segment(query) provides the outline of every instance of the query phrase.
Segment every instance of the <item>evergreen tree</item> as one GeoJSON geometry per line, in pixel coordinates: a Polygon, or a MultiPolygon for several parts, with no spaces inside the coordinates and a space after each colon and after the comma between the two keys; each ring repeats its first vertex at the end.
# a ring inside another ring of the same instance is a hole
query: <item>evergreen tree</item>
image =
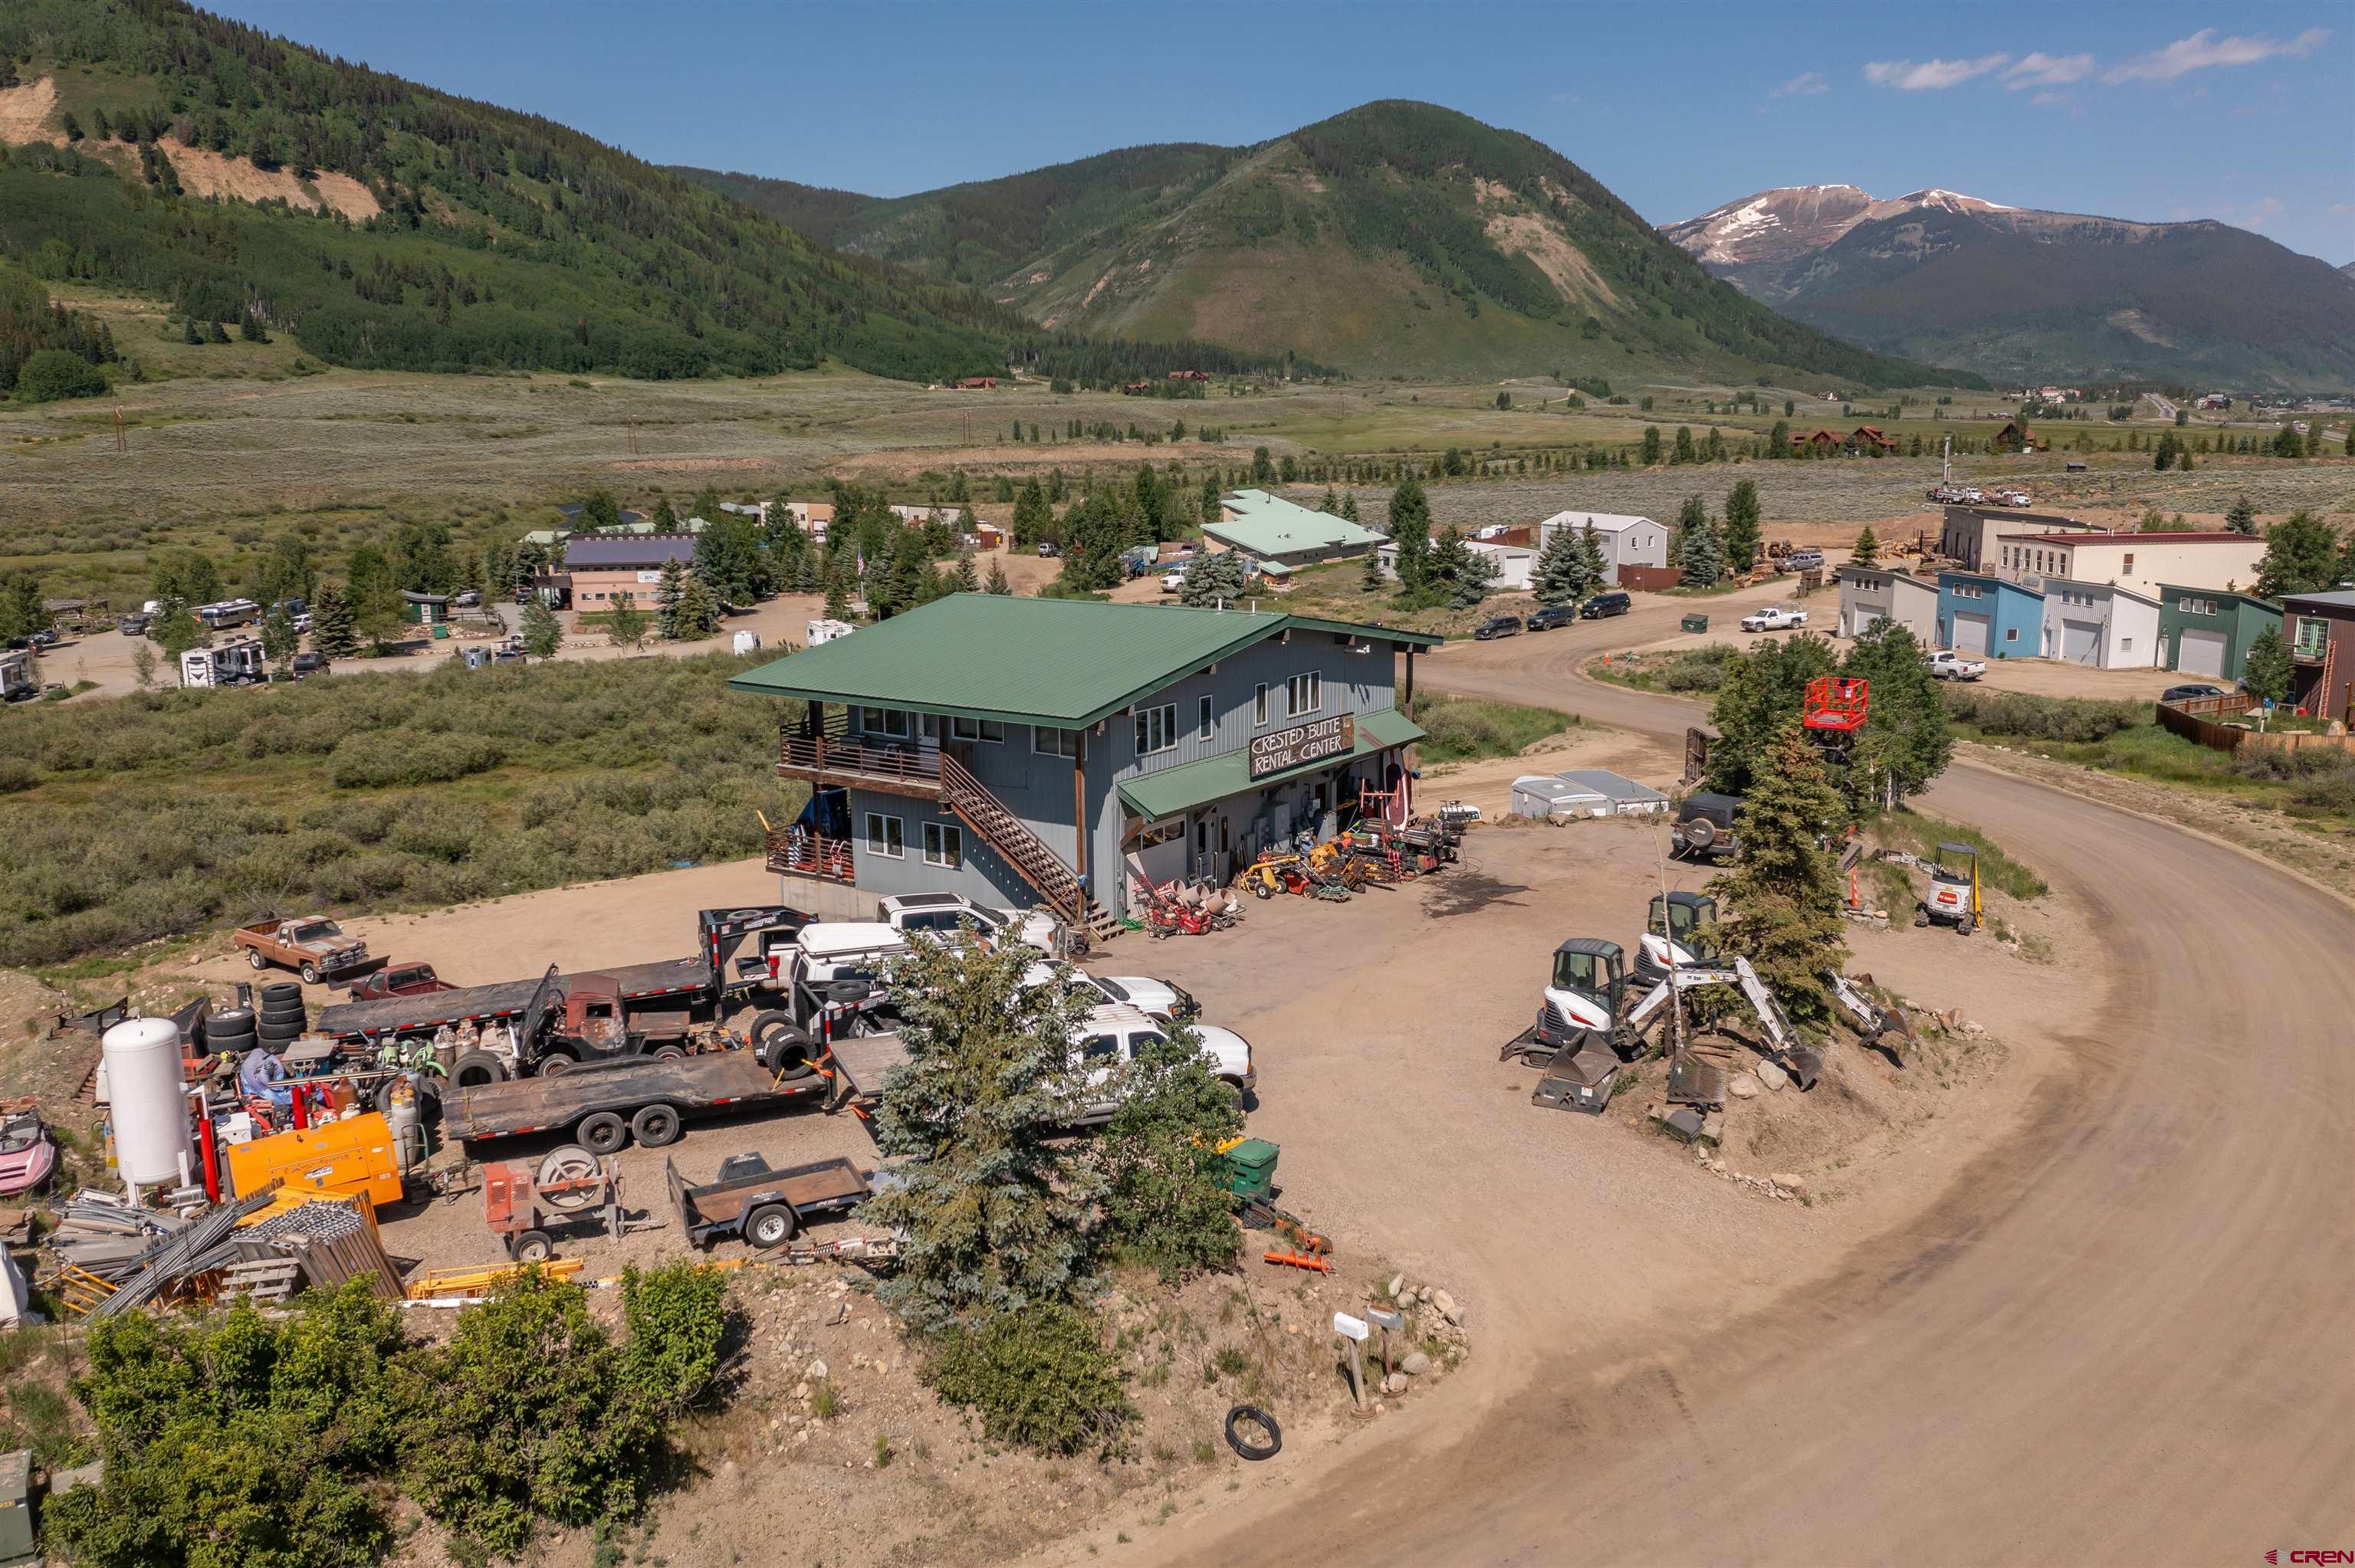
{"type": "Polygon", "coordinates": [[[654,619],[657,636],[664,641],[677,641],[681,639],[681,606],[687,591],[687,570],[682,561],[673,558],[665,561],[661,568],[655,596],[654,619]]]}
{"type": "Polygon", "coordinates": [[[1642,438],[1640,461],[1643,467],[1656,466],[1661,461],[1663,454],[1663,443],[1660,429],[1656,426],[1646,426],[1642,438]]]}
{"type": "Polygon", "coordinates": [[[1217,523],[1220,514],[1220,496],[1216,472],[1205,475],[1199,495],[1197,507],[1199,521],[1205,524],[1217,523]]]}
{"type": "Polygon", "coordinates": [[[1739,917],[1720,924],[1721,939],[1728,952],[1746,957],[1796,1024],[1820,1028],[1831,1022],[1830,1000],[1818,976],[1844,965],[1848,955],[1842,914],[1843,891],[1836,863],[1818,841],[1848,819],[1842,798],[1827,779],[1824,762],[1795,717],[1783,723],[1762,755],[1734,825],[1742,854],[1712,888],[1739,917]]]}
{"type": "Polygon", "coordinates": [[[658,500],[649,520],[655,531],[663,535],[678,532],[679,519],[667,496],[658,500]]]}
{"type": "Polygon", "coordinates": [[[976,592],[980,587],[980,580],[974,554],[970,549],[959,552],[954,570],[954,582],[957,592],[976,592]]]}
{"type": "Polygon", "coordinates": [[[1093,1153],[1105,1181],[1103,1242],[1128,1255],[1152,1260],[1170,1283],[1188,1274],[1232,1266],[1243,1234],[1233,1219],[1236,1201],[1226,1186],[1220,1148],[1242,1132],[1243,1118],[1235,1095],[1212,1075],[1195,1032],[1182,1026],[1164,1035],[1146,1036],[1122,1074],[1118,1107],[1097,1139],[1093,1153]]]}
{"type": "Polygon", "coordinates": [[[1572,605],[1592,594],[1596,585],[1585,558],[1582,532],[1566,524],[1557,527],[1548,537],[1537,563],[1535,597],[1540,604],[1550,606],[1572,605]]]}
{"type": "Polygon", "coordinates": [[[995,555],[985,585],[985,591],[990,594],[1003,597],[1011,595],[1012,591],[1010,582],[1005,571],[1002,559],[995,555]]]}
{"type": "Polygon", "coordinates": [[[2287,695],[2294,671],[2288,649],[2276,626],[2268,625],[2251,641],[2245,659],[2243,684],[2252,696],[2278,702],[2287,695]]]}
{"type": "Polygon", "coordinates": [[[1016,547],[1031,548],[1047,536],[1053,521],[1050,503],[1035,476],[1026,481],[1016,502],[1011,524],[1011,542],[1016,547]]]}
{"type": "Polygon", "coordinates": [[[624,593],[608,612],[607,634],[613,646],[641,648],[647,630],[647,616],[635,606],[634,595],[624,593]]]}
{"type": "Polygon", "coordinates": [[[357,631],[352,606],[345,591],[332,581],[319,585],[312,609],[312,639],[314,649],[331,661],[347,658],[357,650],[357,631]]]}
{"type": "Polygon", "coordinates": [[[2285,593],[2319,592],[2332,588],[2337,573],[2339,540],[2328,524],[2303,507],[2265,530],[2266,549],[2259,567],[2255,591],[2261,598],[2276,599],[2285,593]]]}
{"type": "Polygon", "coordinates": [[[1857,810],[1894,805],[1926,788],[1950,764],[1953,748],[1950,717],[1938,683],[1929,671],[1923,648],[1907,627],[1883,619],[1854,641],[1841,665],[1841,674],[1868,681],[1868,720],[1855,745],[1846,783],[1857,810]]]}
{"type": "Polygon", "coordinates": [[[1697,456],[1692,432],[1689,427],[1679,426],[1676,435],[1674,461],[1678,464],[1689,464],[1696,461],[1697,456]]]}
{"type": "Polygon", "coordinates": [[[1458,530],[1451,524],[1441,530],[1431,554],[1427,588],[1440,597],[1440,601],[1460,610],[1477,607],[1492,591],[1500,568],[1493,556],[1472,549],[1458,530]]]}
{"type": "Polygon", "coordinates": [[[1241,598],[1246,577],[1242,556],[1234,551],[1211,552],[1207,549],[1198,552],[1186,567],[1179,592],[1180,603],[1192,607],[1209,607],[1222,600],[1231,605],[1241,598]]]}
{"type": "Polygon", "coordinates": [[[1397,570],[1401,588],[1410,595],[1419,592],[1428,579],[1431,550],[1431,526],[1428,499],[1421,483],[1411,476],[1399,483],[1391,499],[1388,533],[1397,546],[1397,570]]]}
{"type": "Polygon", "coordinates": [[[524,606],[521,619],[520,632],[522,649],[528,657],[542,660],[552,659],[561,646],[562,629],[554,613],[541,599],[535,595],[524,606]]]}
{"type": "Polygon", "coordinates": [[[1361,588],[1365,593],[1377,594],[1384,590],[1386,580],[1381,568],[1380,548],[1365,550],[1361,562],[1361,588]]]}
{"type": "Polygon", "coordinates": [[[698,574],[689,573],[685,578],[677,609],[675,636],[680,641],[697,641],[712,635],[718,629],[721,615],[720,600],[711,585],[698,574]]]}
{"type": "Polygon", "coordinates": [[[0,640],[18,639],[50,627],[51,618],[43,605],[38,580],[29,572],[11,573],[0,582],[0,640]]]}
{"type": "Polygon", "coordinates": [[[1747,574],[1755,565],[1760,552],[1762,504],[1755,482],[1745,478],[1733,485],[1725,501],[1722,531],[1722,544],[1730,567],[1735,572],[1747,574]]]}
{"type": "Polygon", "coordinates": [[[1095,1160],[1063,1133],[1082,1110],[1085,1080],[1072,1071],[1072,1037],[1086,1007],[1077,988],[1023,983],[1035,954],[1018,945],[995,951],[975,945],[951,946],[920,935],[891,968],[906,1062],[886,1075],[872,1128],[882,1153],[904,1160],[899,1180],[859,1207],[860,1220],[904,1236],[899,1265],[878,1289],[879,1298],[920,1332],[941,1332],[969,1318],[1084,1299],[1091,1290],[1091,1218],[1104,1188],[1095,1160]]]}
{"type": "Polygon", "coordinates": [[[1714,522],[1710,518],[1699,495],[1689,496],[1680,510],[1678,520],[1678,556],[1682,584],[1703,588],[1713,586],[1725,573],[1724,553],[1714,522]]]}
{"type": "Polygon", "coordinates": [[[847,621],[851,610],[851,575],[847,557],[837,552],[830,557],[824,574],[825,596],[824,611],[826,619],[847,621]]]}
{"type": "Polygon", "coordinates": [[[1356,493],[1353,490],[1344,496],[1339,515],[1345,520],[1354,524],[1360,522],[1356,493]]]}
{"type": "Polygon", "coordinates": [[[1710,714],[1720,736],[1709,747],[1709,789],[1739,796],[1747,793],[1759,760],[1785,723],[1796,720],[1803,710],[1805,687],[1814,678],[1833,673],[1836,666],[1828,643],[1822,637],[1800,634],[1757,644],[1745,657],[1729,661],[1710,714]]]}
{"type": "Polygon", "coordinates": [[[205,630],[186,601],[176,599],[167,602],[164,613],[152,624],[150,635],[176,669],[182,653],[207,641],[205,630]]]}
{"type": "Polygon", "coordinates": [[[1589,592],[1599,592],[1610,583],[1610,569],[1598,532],[1591,520],[1582,528],[1580,538],[1580,558],[1590,586],[1589,592]]]}
{"type": "Polygon", "coordinates": [[[1852,564],[1865,567],[1876,567],[1878,563],[1879,540],[1868,524],[1860,529],[1852,547],[1852,564]]]}
{"type": "Polygon", "coordinates": [[[2255,513],[2245,493],[2241,492],[2228,510],[2224,521],[2227,531],[2253,537],[2257,532],[2255,513]]]}

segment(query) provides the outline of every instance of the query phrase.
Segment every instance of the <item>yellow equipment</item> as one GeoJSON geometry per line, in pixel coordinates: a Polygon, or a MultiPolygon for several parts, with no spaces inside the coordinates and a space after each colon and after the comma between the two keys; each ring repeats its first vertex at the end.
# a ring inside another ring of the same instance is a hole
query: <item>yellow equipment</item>
{"type": "Polygon", "coordinates": [[[295,1201],[326,1194],[358,1197],[371,1205],[397,1202],[404,1193],[391,1128],[381,1113],[368,1112],[318,1126],[278,1134],[229,1149],[230,1180],[237,1193],[257,1192],[274,1177],[284,1183],[282,1199],[295,1201]]]}

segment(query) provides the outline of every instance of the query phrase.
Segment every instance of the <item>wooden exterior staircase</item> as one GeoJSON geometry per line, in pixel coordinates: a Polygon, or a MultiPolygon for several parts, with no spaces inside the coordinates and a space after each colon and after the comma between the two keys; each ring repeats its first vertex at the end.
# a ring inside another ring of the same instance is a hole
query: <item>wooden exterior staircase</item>
{"type": "MultiPolygon", "coordinates": [[[[1121,931],[1120,924],[1088,895],[1076,873],[998,801],[996,797],[952,756],[940,755],[940,800],[1023,877],[1053,912],[1072,928],[1084,930],[1092,943],[1108,939],[1121,931]]],[[[1075,825],[1084,834],[1085,823],[1075,825]]]]}

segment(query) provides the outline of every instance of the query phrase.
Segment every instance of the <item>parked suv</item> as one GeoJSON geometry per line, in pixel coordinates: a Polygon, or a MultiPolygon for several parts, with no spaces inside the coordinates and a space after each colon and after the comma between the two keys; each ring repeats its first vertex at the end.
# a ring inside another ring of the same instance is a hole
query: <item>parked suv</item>
{"type": "Polygon", "coordinates": [[[1625,614],[1632,609],[1632,597],[1625,590],[1611,590],[1596,595],[1586,601],[1579,611],[1582,619],[1595,619],[1625,614]]]}
{"type": "Polygon", "coordinates": [[[1789,571],[1797,572],[1822,568],[1825,564],[1825,557],[1819,549],[1810,548],[1794,551],[1785,558],[1784,565],[1789,571]]]}
{"type": "Polygon", "coordinates": [[[1743,798],[1705,791],[1689,796],[1679,808],[1672,834],[1672,854],[1685,858],[1732,859],[1739,849],[1735,836],[1735,820],[1743,804],[1743,798]]]}
{"type": "Polygon", "coordinates": [[[1535,631],[1553,629],[1572,624],[1578,619],[1579,611],[1575,604],[1545,607],[1529,617],[1526,623],[1527,630],[1535,631]]]}
{"type": "Polygon", "coordinates": [[[1479,624],[1474,634],[1476,640],[1485,641],[1520,634],[1524,627],[1520,618],[1513,615],[1499,615],[1489,618],[1479,624]]]}

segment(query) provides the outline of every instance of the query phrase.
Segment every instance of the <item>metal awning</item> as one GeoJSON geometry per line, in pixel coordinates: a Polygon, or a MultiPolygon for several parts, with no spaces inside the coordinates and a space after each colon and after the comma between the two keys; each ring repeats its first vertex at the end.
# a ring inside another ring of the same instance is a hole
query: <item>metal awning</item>
{"type": "Polygon", "coordinates": [[[1123,801],[1132,813],[1151,821],[1169,817],[1209,802],[1343,764],[1370,754],[1402,746],[1425,737],[1423,729],[1395,708],[1357,714],[1355,747],[1348,755],[1325,758],[1280,774],[1252,780],[1248,772],[1248,752],[1239,750],[1124,780],[1117,788],[1123,801]]]}

